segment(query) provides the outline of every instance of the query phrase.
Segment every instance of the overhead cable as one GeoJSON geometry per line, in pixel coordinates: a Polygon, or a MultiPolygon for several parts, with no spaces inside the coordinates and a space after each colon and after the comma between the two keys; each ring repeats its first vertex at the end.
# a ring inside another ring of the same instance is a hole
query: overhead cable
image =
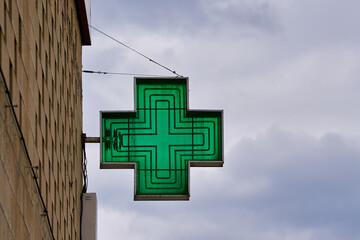
{"type": "Polygon", "coordinates": [[[90,25],[89,25],[91,28],[107,37],[118,43],[134,52],[143,57],[147,59],[151,62],[152,62],[157,65],[178,76],[179,77],[183,77],[183,76],[177,73],[175,72],[177,71],[172,70],[169,68],[152,59],[144,54],[127,45],[111,36],[100,30],[90,25]]]}
{"type": "Polygon", "coordinates": [[[101,74],[108,75],[106,74],[119,75],[136,76],[155,77],[169,77],[165,75],[158,75],[146,74],[134,73],[130,73],[114,72],[99,71],[87,70],[82,70],[83,73],[101,74]]]}
{"type": "Polygon", "coordinates": [[[38,195],[39,195],[41,203],[43,208],[43,212],[40,216],[46,216],[48,224],[52,239],[55,240],[54,232],[50,221],[49,213],[47,209],[46,204],[41,192],[40,185],[38,181],[38,178],[34,169],[38,169],[38,166],[33,165],[27,145],[25,141],[25,138],[21,128],[20,122],[16,114],[14,107],[18,106],[14,104],[13,103],[7,83],[5,77],[1,68],[0,69],[0,77],[3,81],[4,89],[5,87],[5,92],[8,98],[9,105],[5,106],[10,108],[16,125],[20,136],[20,141],[21,141],[24,148],[25,154],[29,165],[24,167],[31,169],[30,170],[32,174],[33,181],[34,180],[38,195]]]}

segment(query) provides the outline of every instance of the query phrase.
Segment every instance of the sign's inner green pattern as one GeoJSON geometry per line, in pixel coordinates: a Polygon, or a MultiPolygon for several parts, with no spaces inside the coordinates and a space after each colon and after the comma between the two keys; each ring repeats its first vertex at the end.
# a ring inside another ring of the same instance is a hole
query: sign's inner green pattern
{"type": "Polygon", "coordinates": [[[167,81],[138,81],[136,85],[136,112],[113,113],[109,112],[102,113],[102,162],[117,162],[124,163],[124,167],[128,168],[127,163],[136,163],[136,195],[188,195],[188,181],[189,161],[197,161],[197,166],[205,166],[214,161],[222,161],[221,111],[187,111],[187,92],[186,81],[178,81],[174,83],[167,81]]]}

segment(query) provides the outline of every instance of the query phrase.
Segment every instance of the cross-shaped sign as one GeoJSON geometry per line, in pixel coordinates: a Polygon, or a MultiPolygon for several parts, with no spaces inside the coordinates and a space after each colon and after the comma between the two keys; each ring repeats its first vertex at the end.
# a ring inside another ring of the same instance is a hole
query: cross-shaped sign
{"type": "Polygon", "coordinates": [[[190,166],[223,166],[223,134],[222,111],[188,110],[188,78],[135,78],[135,110],[124,112],[108,112],[102,111],[100,115],[101,127],[101,168],[135,168],[135,183],[134,200],[189,200],[189,172],[190,166]]]}

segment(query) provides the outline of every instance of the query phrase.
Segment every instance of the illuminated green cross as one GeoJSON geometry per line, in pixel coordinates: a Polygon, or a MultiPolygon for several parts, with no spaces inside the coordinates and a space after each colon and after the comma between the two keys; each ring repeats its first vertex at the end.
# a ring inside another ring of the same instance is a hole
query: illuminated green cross
{"type": "Polygon", "coordinates": [[[135,200],[189,200],[189,166],[223,166],[222,115],[222,111],[188,111],[187,78],[135,78],[135,111],[129,112],[101,112],[101,168],[135,168],[135,200]]]}

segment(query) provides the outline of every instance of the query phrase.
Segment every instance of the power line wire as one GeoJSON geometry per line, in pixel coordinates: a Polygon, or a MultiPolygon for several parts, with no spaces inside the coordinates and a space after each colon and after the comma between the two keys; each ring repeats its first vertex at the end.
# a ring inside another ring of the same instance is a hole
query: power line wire
{"type": "Polygon", "coordinates": [[[121,75],[134,76],[138,76],[155,77],[169,77],[165,75],[156,75],[148,74],[132,73],[115,72],[98,71],[88,70],[82,70],[83,73],[99,74],[103,74],[105,75],[109,74],[116,75],[121,75]]]}
{"type": "Polygon", "coordinates": [[[37,191],[39,195],[43,210],[42,216],[46,216],[51,236],[53,240],[55,240],[55,238],[49,215],[44,198],[43,198],[38,180],[38,178],[35,172],[34,168],[38,168],[39,167],[33,165],[27,145],[25,141],[25,138],[21,128],[20,123],[17,116],[14,107],[17,105],[14,105],[12,100],[8,86],[5,77],[1,68],[0,66],[0,77],[3,81],[4,86],[6,95],[7,95],[9,104],[7,107],[10,107],[13,116],[20,136],[20,141],[21,141],[24,148],[25,154],[28,161],[29,166],[24,166],[31,170],[36,187],[37,191]]]}
{"type": "Polygon", "coordinates": [[[157,65],[165,69],[178,76],[179,77],[183,77],[183,76],[177,73],[175,72],[177,71],[172,70],[169,68],[152,59],[144,54],[129,46],[118,40],[102,31],[90,25],[89,25],[91,28],[100,33],[111,39],[116,42],[127,48],[141,56],[147,59],[151,62],[152,62],[157,65]]]}

